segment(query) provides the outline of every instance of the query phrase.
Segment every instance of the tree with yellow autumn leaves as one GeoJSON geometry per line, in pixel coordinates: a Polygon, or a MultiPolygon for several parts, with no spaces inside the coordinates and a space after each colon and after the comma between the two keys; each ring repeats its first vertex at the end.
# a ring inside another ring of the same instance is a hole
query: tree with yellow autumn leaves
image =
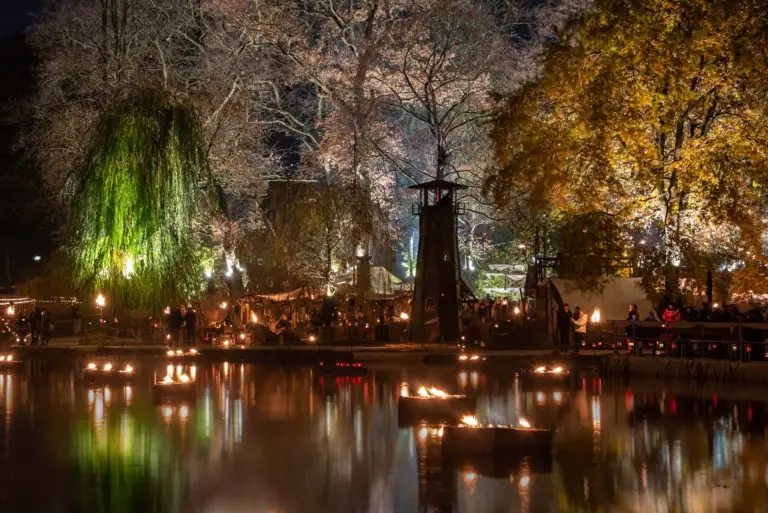
{"type": "Polygon", "coordinates": [[[599,214],[621,229],[625,252],[643,246],[647,265],[652,268],[656,290],[663,282],[680,284],[681,268],[695,279],[705,260],[709,268],[727,268],[761,276],[764,262],[768,171],[768,4],[759,0],[597,0],[592,10],[563,33],[550,50],[540,79],[504,98],[492,132],[499,169],[486,184],[499,205],[522,201],[532,209],[554,209],[572,216],[599,214]]]}

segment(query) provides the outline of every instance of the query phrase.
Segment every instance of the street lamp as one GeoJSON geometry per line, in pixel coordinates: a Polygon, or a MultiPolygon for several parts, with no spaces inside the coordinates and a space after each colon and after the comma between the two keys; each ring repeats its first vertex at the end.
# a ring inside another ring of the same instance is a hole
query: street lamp
{"type": "Polygon", "coordinates": [[[104,308],[106,304],[106,300],[105,296],[101,293],[98,293],[95,299],[95,303],[99,309],[100,311],[100,321],[103,317],[103,308],[104,308]]]}

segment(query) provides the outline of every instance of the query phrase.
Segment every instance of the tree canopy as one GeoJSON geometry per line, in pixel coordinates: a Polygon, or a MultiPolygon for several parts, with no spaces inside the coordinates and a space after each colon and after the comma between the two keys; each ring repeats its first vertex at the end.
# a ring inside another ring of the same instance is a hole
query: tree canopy
{"type": "Polygon", "coordinates": [[[203,273],[200,250],[194,230],[205,205],[204,191],[209,187],[210,177],[205,153],[201,126],[194,110],[159,91],[151,89],[136,93],[110,107],[100,118],[93,134],[86,158],[76,179],[77,183],[66,230],[67,260],[76,284],[87,292],[104,287],[112,296],[112,304],[124,307],[149,307],[159,311],[170,300],[182,300],[199,292],[203,273]]]}
{"type": "Polygon", "coordinates": [[[494,121],[493,137],[499,169],[486,183],[502,207],[519,200],[535,209],[553,208],[575,215],[598,213],[614,218],[613,225],[623,227],[626,247],[641,242],[660,251],[659,267],[671,268],[711,254],[744,262],[764,258],[765,203],[768,165],[768,5],[758,0],[597,0],[592,11],[570,27],[550,50],[541,79],[502,99],[502,110],[494,121]]]}

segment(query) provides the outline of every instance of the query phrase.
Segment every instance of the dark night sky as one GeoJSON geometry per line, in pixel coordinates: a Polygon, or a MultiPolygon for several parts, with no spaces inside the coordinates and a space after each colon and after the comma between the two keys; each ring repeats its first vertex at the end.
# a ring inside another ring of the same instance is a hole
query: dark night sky
{"type": "Polygon", "coordinates": [[[2,0],[0,3],[0,39],[8,38],[23,31],[30,23],[34,14],[39,10],[44,0],[2,0]]]}
{"type": "Polygon", "coordinates": [[[38,254],[46,256],[50,253],[51,237],[50,212],[39,206],[47,204],[42,193],[37,173],[12,150],[11,146],[16,139],[19,127],[7,122],[6,113],[13,109],[15,101],[28,95],[33,91],[32,69],[34,61],[30,48],[24,43],[24,33],[45,0],[0,0],[0,92],[0,274],[0,286],[17,283],[39,272],[40,266],[33,263],[32,256],[38,254]]]}

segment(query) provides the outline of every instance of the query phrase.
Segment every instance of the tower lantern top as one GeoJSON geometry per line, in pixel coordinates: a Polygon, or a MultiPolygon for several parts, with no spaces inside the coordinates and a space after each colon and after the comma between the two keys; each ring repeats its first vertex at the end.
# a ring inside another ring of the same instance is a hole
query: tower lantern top
{"type": "Polygon", "coordinates": [[[462,190],[469,187],[457,183],[444,180],[435,180],[408,187],[411,189],[420,190],[419,204],[415,206],[415,213],[420,212],[422,207],[427,207],[443,205],[449,205],[453,206],[455,199],[455,190],[462,190]]]}

